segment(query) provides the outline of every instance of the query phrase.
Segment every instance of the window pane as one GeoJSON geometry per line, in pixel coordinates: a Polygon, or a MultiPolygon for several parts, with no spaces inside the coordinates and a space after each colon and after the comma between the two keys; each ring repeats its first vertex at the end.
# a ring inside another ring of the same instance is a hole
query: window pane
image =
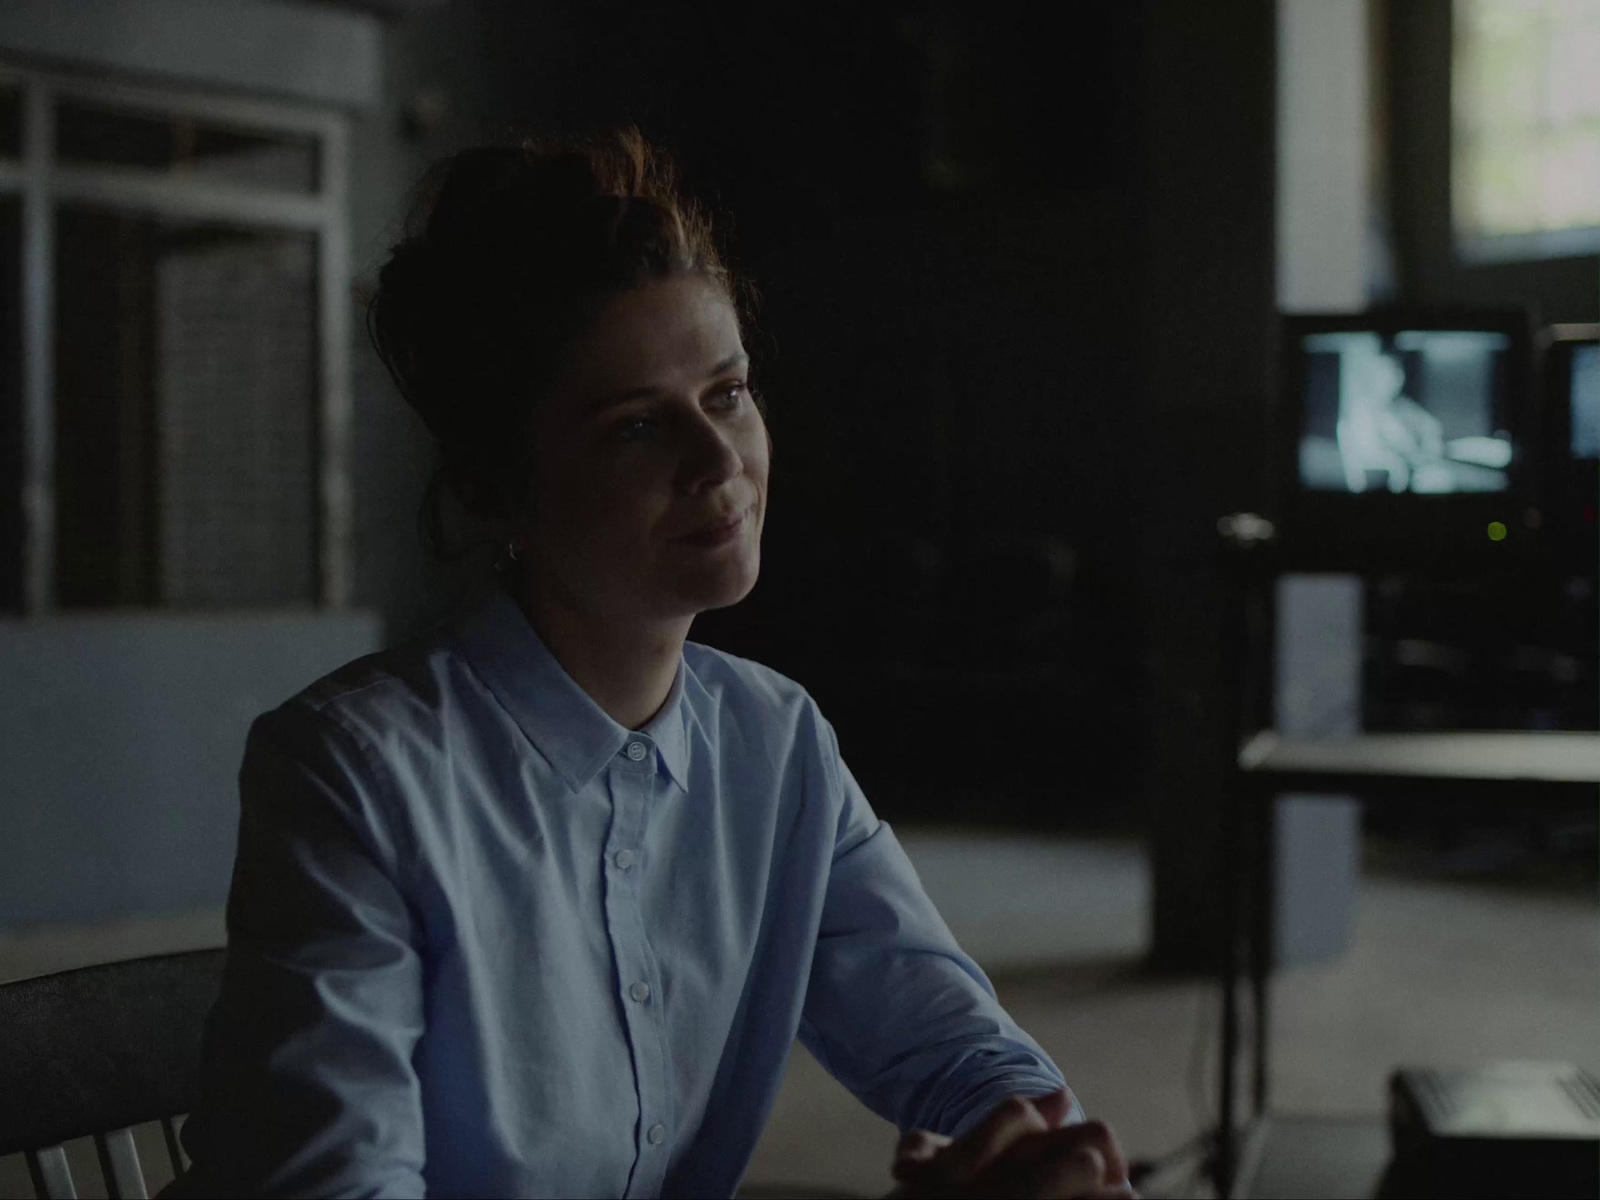
{"type": "Polygon", "coordinates": [[[0,85],[0,157],[19,158],[21,153],[21,92],[14,86],[0,85]]]}
{"type": "Polygon", "coordinates": [[[150,218],[66,204],[58,210],[56,354],[57,593],[62,606],[144,605],[239,606],[312,602],[315,582],[315,243],[310,234],[252,231],[150,218]]]}
{"type": "Polygon", "coordinates": [[[310,193],[318,188],[316,137],[233,128],[191,117],[157,115],[121,110],[78,99],[62,99],[56,109],[58,159],[67,164],[141,168],[169,172],[204,181],[310,193]]]}
{"type": "Polygon", "coordinates": [[[1491,254],[1494,240],[1522,250],[1516,256],[1581,252],[1600,248],[1600,69],[1600,5],[1587,0],[1456,0],[1453,93],[1453,203],[1456,234],[1491,254]]]}

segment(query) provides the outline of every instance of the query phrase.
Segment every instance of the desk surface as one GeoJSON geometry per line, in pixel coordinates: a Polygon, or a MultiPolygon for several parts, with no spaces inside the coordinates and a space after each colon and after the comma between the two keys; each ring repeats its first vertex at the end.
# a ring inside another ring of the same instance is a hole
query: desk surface
{"type": "Polygon", "coordinates": [[[1267,730],[1252,737],[1239,752],[1239,767],[1247,773],[1258,774],[1412,777],[1417,779],[1527,781],[1573,784],[1600,783],[1600,733],[1555,731],[1366,734],[1334,739],[1286,738],[1267,730]]]}

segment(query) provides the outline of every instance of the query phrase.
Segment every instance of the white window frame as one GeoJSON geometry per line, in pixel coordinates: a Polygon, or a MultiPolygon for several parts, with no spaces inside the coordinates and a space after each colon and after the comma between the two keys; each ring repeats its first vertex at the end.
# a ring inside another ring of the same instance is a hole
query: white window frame
{"type": "Polygon", "coordinates": [[[42,615],[55,610],[54,317],[55,206],[62,201],[85,202],[152,216],[226,221],[243,227],[306,232],[315,236],[318,278],[316,436],[317,605],[326,608],[349,607],[353,585],[353,494],[349,474],[352,407],[351,376],[350,246],[348,228],[348,120],[340,112],[237,97],[85,79],[0,61],[0,84],[20,90],[22,142],[20,159],[0,162],[0,194],[21,196],[22,502],[24,528],[21,570],[25,614],[42,615]],[[56,101],[64,96],[158,116],[188,116],[264,133],[313,135],[319,142],[318,189],[311,194],[162,176],[150,171],[114,167],[63,165],[55,160],[54,116],[56,101]]]}

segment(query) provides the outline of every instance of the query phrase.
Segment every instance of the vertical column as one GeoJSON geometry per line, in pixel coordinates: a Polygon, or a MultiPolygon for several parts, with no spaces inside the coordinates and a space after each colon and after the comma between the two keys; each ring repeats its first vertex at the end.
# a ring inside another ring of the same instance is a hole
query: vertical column
{"type": "MultiPolygon", "coordinates": [[[[1367,0],[1278,0],[1277,302],[1280,312],[1355,312],[1367,307],[1367,243],[1373,215],[1370,127],[1369,13],[1367,0]]],[[[1281,578],[1276,597],[1274,722],[1280,732],[1294,737],[1334,737],[1360,729],[1361,640],[1364,587],[1357,576],[1304,575],[1281,578]]],[[[1345,950],[1353,928],[1359,869],[1360,809],[1351,798],[1288,796],[1278,799],[1272,855],[1274,909],[1273,961],[1280,965],[1326,960],[1345,950]]]]}
{"type": "Polygon", "coordinates": [[[342,608],[353,602],[354,503],[350,446],[353,403],[351,379],[351,273],[348,225],[348,164],[347,127],[343,117],[330,121],[322,136],[322,191],[332,215],[322,225],[319,235],[320,354],[317,467],[319,483],[318,519],[319,602],[323,607],[342,608]]]}
{"type": "MultiPolygon", "coordinates": [[[[1360,730],[1361,646],[1364,585],[1357,577],[1338,575],[1290,575],[1277,581],[1274,725],[1285,736],[1324,738],[1352,734],[1360,730]]],[[[1360,807],[1349,797],[1288,795],[1278,797],[1272,858],[1274,908],[1272,962],[1281,967],[1334,959],[1347,948],[1353,931],[1357,906],[1360,862],[1360,807]]]]}
{"type": "Polygon", "coordinates": [[[23,425],[23,596],[26,613],[37,616],[55,607],[55,548],[56,536],[54,471],[55,451],[53,404],[54,382],[54,216],[48,181],[54,141],[54,97],[49,86],[35,76],[24,79],[23,167],[25,179],[22,201],[23,425]]]}
{"type": "Polygon", "coordinates": [[[1370,99],[1366,0],[1277,0],[1277,95],[1276,294],[1282,312],[1358,311],[1366,306],[1367,275],[1363,250],[1372,213],[1368,117],[1370,99]]]}

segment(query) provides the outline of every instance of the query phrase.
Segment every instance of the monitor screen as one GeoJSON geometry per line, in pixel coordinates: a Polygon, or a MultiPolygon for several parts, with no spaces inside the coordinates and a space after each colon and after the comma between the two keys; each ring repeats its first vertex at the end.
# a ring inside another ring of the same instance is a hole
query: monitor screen
{"type": "Polygon", "coordinates": [[[1305,357],[1304,392],[1298,456],[1300,486],[1311,491],[1347,493],[1376,492],[1423,494],[1490,493],[1508,491],[1515,448],[1507,425],[1513,400],[1510,364],[1511,340],[1505,333],[1482,330],[1403,329],[1393,332],[1350,330],[1309,333],[1300,338],[1305,357]]]}
{"type": "Polygon", "coordinates": [[[1583,342],[1575,345],[1570,356],[1570,445],[1574,459],[1600,459],[1600,342],[1583,342]]]}

